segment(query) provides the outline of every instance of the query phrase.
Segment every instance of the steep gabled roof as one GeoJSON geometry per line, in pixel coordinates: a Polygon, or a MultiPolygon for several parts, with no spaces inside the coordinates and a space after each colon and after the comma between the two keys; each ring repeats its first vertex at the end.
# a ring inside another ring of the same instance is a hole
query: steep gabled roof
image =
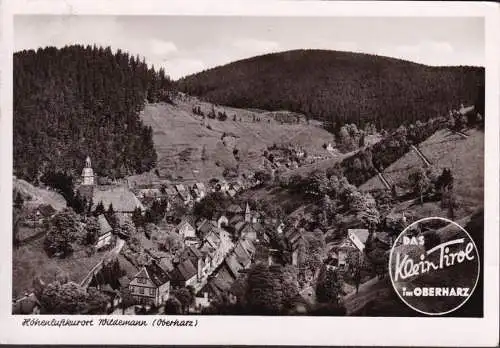
{"type": "Polygon", "coordinates": [[[98,222],[99,226],[100,226],[99,235],[100,236],[104,235],[112,231],[112,227],[111,227],[103,214],[102,214],[97,217],[98,222]]]}
{"type": "Polygon", "coordinates": [[[247,267],[249,265],[251,261],[251,257],[249,254],[241,244],[242,243],[238,243],[234,250],[234,254],[236,257],[238,261],[243,267],[247,267]]]}
{"type": "Polygon", "coordinates": [[[94,196],[94,186],[92,185],[80,185],[78,188],[78,193],[79,193],[81,197],[83,197],[88,201],[92,200],[94,196]]]}
{"type": "Polygon", "coordinates": [[[217,228],[217,227],[213,221],[210,221],[205,219],[202,224],[199,225],[198,230],[201,234],[201,236],[205,236],[211,231],[212,231],[217,228]]]}
{"type": "Polygon", "coordinates": [[[220,244],[221,242],[219,237],[212,231],[205,237],[205,239],[213,248],[217,248],[220,244]]]}
{"type": "Polygon", "coordinates": [[[179,193],[182,191],[186,191],[186,189],[184,185],[182,184],[178,184],[176,185],[175,186],[175,187],[179,193]]]}
{"type": "Polygon", "coordinates": [[[363,251],[367,240],[369,235],[369,231],[366,229],[348,229],[348,237],[353,244],[355,245],[358,250],[363,251]]]}
{"type": "Polygon", "coordinates": [[[232,254],[226,257],[225,262],[230,270],[234,277],[237,277],[239,273],[240,270],[243,269],[243,265],[238,262],[237,258],[235,253],[232,253],[232,254]]]}
{"type": "Polygon", "coordinates": [[[223,264],[220,268],[216,275],[211,281],[211,282],[215,287],[221,291],[228,291],[230,288],[235,279],[235,278],[232,274],[232,273],[227,266],[228,265],[223,264]]]}
{"type": "Polygon", "coordinates": [[[180,275],[180,280],[181,280],[185,281],[190,279],[197,274],[197,270],[196,268],[191,261],[191,260],[187,259],[189,260],[185,260],[179,264],[176,268],[178,271],[180,275]]]}
{"type": "Polygon", "coordinates": [[[136,208],[145,209],[141,202],[138,199],[131,191],[126,188],[120,187],[122,188],[116,188],[104,190],[95,189],[93,195],[93,210],[101,201],[103,204],[105,209],[108,209],[111,203],[115,212],[133,212],[136,208]]]}
{"type": "Polygon", "coordinates": [[[157,264],[155,262],[151,262],[151,263],[145,266],[152,282],[158,287],[164,284],[170,280],[168,273],[157,264]]]}
{"type": "Polygon", "coordinates": [[[234,225],[234,228],[236,232],[240,232],[242,230],[246,223],[245,221],[240,221],[234,225]]]}
{"type": "Polygon", "coordinates": [[[232,204],[227,208],[227,212],[234,214],[236,214],[243,213],[243,209],[238,205],[236,204],[232,204]]]}
{"type": "Polygon", "coordinates": [[[235,225],[239,222],[244,220],[244,219],[243,215],[238,214],[234,216],[229,220],[229,224],[231,225],[235,225]]]}
{"type": "Polygon", "coordinates": [[[181,228],[187,224],[194,229],[195,229],[195,225],[196,226],[194,217],[190,215],[186,215],[182,217],[181,221],[176,227],[176,229],[180,229],[181,228]]]}
{"type": "Polygon", "coordinates": [[[354,234],[358,239],[360,241],[364,244],[365,244],[367,240],[369,235],[369,231],[366,229],[349,229],[348,232],[354,234]]]}
{"type": "Polygon", "coordinates": [[[135,274],[133,278],[141,278],[150,279],[149,275],[145,267],[143,267],[136,275],[135,274]]]}
{"type": "Polygon", "coordinates": [[[251,240],[246,239],[242,239],[241,241],[240,239],[240,243],[244,249],[248,252],[249,255],[253,255],[255,253],[256,249],[254,245],[251,240]]]}
{"type": "Polygon", "coordinates": [[[197,263],[199,259],[203,259],[203,254],[200,250],[195,247],[191,245],[186,247],[183,251],[181,255],[181,259],[190,259],[193,264],[197,264],[197,263]]]}

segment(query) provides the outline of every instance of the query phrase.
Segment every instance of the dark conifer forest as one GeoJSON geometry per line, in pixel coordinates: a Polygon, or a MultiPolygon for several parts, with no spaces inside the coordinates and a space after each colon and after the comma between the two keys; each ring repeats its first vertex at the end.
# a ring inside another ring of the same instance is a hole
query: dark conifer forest
{"type": "Polygon", "coordinates": [[[186,93],[203,97],[212,102],[220,104],[243,108],[249,107],[270,110],[288,110],[302,113],[311,118],[323,121],[327,129],[339,129],[343,123],[355,123],[361,128],[368,122],[374,123],[378,129],[394,129],[403,124],[411,124],[418,120],[425,121],[433,117],[447,115],[449,110],[458,107],[462,102],[465,106],[474,104],[480,89],[484,89],[484,67],[432,67],[396,59],[366,54],[320,50],[295,50],[255,57],[235,62],[183,78],[176,82],[177,88],[186,93]]]}
{"type": "Polygon", "coordinates": [[[144,60],[119,50],[114,52],[109,48],[86,46],[69,46],[59,49],[52,47],[21,51],[14,54],[14,117],[13,121],[14,175],[35,183],[46,172],[63,172],[73,176],[80,175],[86,155],[91,157],[96,174],[118,178],[129,174],[147,171],[156,165],[157,156],[152,139],[152,129],[143,125],[138,115],[145,102],[169,101],[168,91],[171,86],[171,81],[162,69],[157,71],[147,66],[144,60]]]}

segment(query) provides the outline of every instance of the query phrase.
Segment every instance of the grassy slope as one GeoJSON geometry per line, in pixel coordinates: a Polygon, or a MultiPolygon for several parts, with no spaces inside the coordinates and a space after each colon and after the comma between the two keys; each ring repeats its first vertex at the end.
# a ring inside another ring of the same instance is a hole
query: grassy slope
{"type": "Polygon", "coordinates": [[[233,149],[238,149],[241,157],[239,164],[241,169],[251,168],[256,169],[262,165],[262,154],[265,148],[275,143],[290,142],[304,146],[309,153],[327,155],[326,151],[322,147],[323,143],[332,141],[332,135],[321,128],[302,123],[298,124],[281,124],[275,121],[264,113],[227,107],[215,106],[215,112],[224,111],[229,116],[225,122],[202,117],[192,113],[193,106],[199,106],[206,115],[211,109],[211,104],[198,101],[196,98],[184,97],[175,100],[176,105],[164,104],[148,104],[141,116],[142,120],[153,128],[153,138],[159,157],[157,166],[161,176],[173,175],[176,180],[178,175],[183,178],[179,181],[206,180],[221,175],[225,167],[233,167],[238,164],[233,155],[233,149]],[[208,159],[202,162],[201,155],[204,146],[206,146],[208,159]],[[252,122],[254,115],[261,118],[261,122],[252,122]],[[223,133],[231,135],[225,137],[223,142],[222,137],[223,133]],[[205,125],[209,125],[213,129],[208,129],[205,125]],[[232,120],[235,115],[238,121],[232,120]],[[216,162],[221,164],[217,167],[216,162]]]}
{"type": "MultiPolygon", "coordinates": [[[[479,207],[483,205],[484,185],[484,132],[477,130],[468,130],[469,137],[463,138],[446,130],[442,130],[437,132],[420,144],[419,147],[422,152],[439,172],[444,168],[450,168],[455,179],[454,184],[456,196],[460,206],[455,213],[458,218],[469,215],[479,207]]],[[[412,167],[423,166],[423,162],[414,151],[411,151],[384,170],[384,174],[388,180],[404,187],[408,180],[408,174],[412,167]]],[[[438,203],[431,202],[407,208],[417,216],[431,216],[432,214],[446,217],[447,211],[440,208],[438,203]]],[[[378,177],[374,177],[359,187],[363,190],[369,191],[384,188],[378,177]]]]}
{"type": "Polygon", "coordinates": [[[78,253],[66,259],[49,258],[43,248],[43,243],[44,239],[40,238],[30,243],[13,250],[13,281],[12,286],[13,296],[17,297],[26,291],[32,288],[32,283],[35,276],[40,276],[46,282],[52,281],[58,272],[64,272],[69,275],[69,279],[79,283],[85,276],[102,258],[105,252],[96,253],[89,257],[80,255],[78,253]]]}
{"type": "Polygon", "coordinates": [[[25,181],[25,180],[14,178],[13,183],[13,188],[17,190],[25,197],[31,197],[31,199],[25,201],[25,206],[30,207],[36,207],[42,204],[50,204],[53,208],[57,210],[63,210],[66,206],[66,202],[64,198],[58,193],[44,189],[36,187],[25,181]]]}

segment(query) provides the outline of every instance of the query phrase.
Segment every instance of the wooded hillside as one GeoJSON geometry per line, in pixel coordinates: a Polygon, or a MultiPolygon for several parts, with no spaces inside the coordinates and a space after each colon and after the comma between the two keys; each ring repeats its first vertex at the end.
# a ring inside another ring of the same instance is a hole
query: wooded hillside
{"type": "Polygon", "coordinates": [[[475,104],[484,89],[484,68],[476,67],[432,67],[391,58],[358,53],[320,50],[295,50],[255,57],[235,62],[186,77],[176,82],[177,88],[184,92],[205,98],[211,102],[243,108],[260,108],[268,110],[288,110],[303,113],[312,118],[324,121],[327,129],[335,129],[335,135],[342,124],[355,122],[361,128],[368,122],[374,122],[378,129],[389,129],[412,123],[418,120],[424,121],[432,117],[447,115],[449,110],[462,103],[466,105],[475,104]]]}
{"type": "Polygon", "coordinates": [[[168,92],[171,83],[163,70],[156,71],[139,58],[120,51],[114,52],[109,48],[86,46],[68,46],[61,49],[51,47],[14,53],[14,118],[13,122],[14,172],[18,177],[35,183],[40,176],[48,171],[60,171],[79,176],[86,155],[91,157],[95,171],[99,175],[118,177],[149,170],[155,165],[157,158],[152,139],[152,129],[143,125],[137,113],[143,108],[146,99],[150,102],[169,101],[168,92]]]}

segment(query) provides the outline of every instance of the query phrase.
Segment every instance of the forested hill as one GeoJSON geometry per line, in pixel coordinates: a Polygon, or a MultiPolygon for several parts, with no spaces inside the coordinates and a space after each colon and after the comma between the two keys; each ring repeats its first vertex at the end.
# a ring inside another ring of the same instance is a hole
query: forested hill
{"type": "Polygon", "coordinates": [[[176,87],[183,92],[205,98],[211,102],[243,108],[251,107],[272,110],[285,109],[303,113],[310,117],[324,121],[327,126],[332,127],[336,123],[336,127],[347,122],[353,122],[362,127],[368,121],[375,121],[376,125],[387,129],[397,127],[403,123],[414,123],[417,119],[425,120],[438,114],[447,114],[451,108],[455,108],[462,103],[466,105],[475,103],[480,89],[484,89],[484,68],[474,67],[432,67],[396,59],[366,54],[320,50],[296,50],[255,57],[235,62],[183,78],[176,82],[176,87]]]}
{"type": "Polygon", "coordinates": [[[118,177],[151,169],[155,164],[157,158],[152,139],[152,129],[143,125],[138,115],[147,98],[150,102],[168,101],[168,90],[171,86],[171,82],[163,70],[156,71],[139,58],[120,51],[114,52],[109,48],[86,46],[68,46],[60,49],[49,47],[41,49],[20,51],[14,54],[14,118],[13,122],[14,174],[29,181],[36,181],[40,175],[49,171],[60,171],[79,176],[87,154],[92,158],[94,168],[99,175],[118,177]]]}

